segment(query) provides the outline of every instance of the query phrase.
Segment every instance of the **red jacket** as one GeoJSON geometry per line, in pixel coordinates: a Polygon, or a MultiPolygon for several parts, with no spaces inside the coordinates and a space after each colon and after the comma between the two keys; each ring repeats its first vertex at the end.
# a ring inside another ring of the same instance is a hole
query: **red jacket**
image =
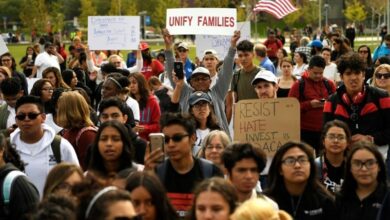
{"type": "MultiPolygon", "coordinates": [[[[319,100],[324,98],[328,99],[329,95],[328,90],[325,85],[323,80],[316,82],[309,78],[307,73],[305,72],[302,77],[305,83],[304,90],[304,96],[300,96],[299,92],[300,88],[300,82],[299,80],[295,82],[289,92],[289,97],[294,97],[298,99],[300,103],[301,115],[301,129],[305,130],[318,132],[322,130],[323,118],[323,108],[313,108],[310,103],[311,100],[315,99],[319,100]]],[[[328,80],[331,92],[333,93],[336,91],[336,87],[332,80],[328,80]]]]}
{"type": "Polygon", "coordinates": [[[145,129],[141,132],[138,134],[145,140],[149,140],[148,134],[156,132],[160,132],[160,129],[159,122],[161,114],[159,104],[157,100],[154,95],[149,95],[149,97],[145,108],[141,110],[140,115],[140,120],[139,125],[141,125],[145,126],[145,129]]]}
{"type": "Polygon", "coordinates": [[[142,67],[141,73],[145,76],[146,80],[150,80],[148,79],[152,76],[154,76],[158,77],[160,73],[164,72],[164,65],[159,62],[159,61],[155,59],[154,58],[150,64],[149,65],[145,59],[143,63],[143,69],[142,67]]]}

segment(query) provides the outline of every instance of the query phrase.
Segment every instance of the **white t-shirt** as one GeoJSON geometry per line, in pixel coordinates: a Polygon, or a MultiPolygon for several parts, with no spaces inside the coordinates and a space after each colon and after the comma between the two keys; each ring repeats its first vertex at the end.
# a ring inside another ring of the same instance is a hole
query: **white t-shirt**
{"type": "Polygon", "coordinates": [[[48,54],[47,52],[44,52],[37,55],[34,65],[37,66],[37,73],[36,78],[38,78],[38,79],[42,78],[42,73],[46,68],[50,67],[54,67],[60,70],[60,68],[59,61],[57,56],[48,54]]]}
{"type": "Polygon", "coordinates": [[[337,65],[335,63],[331,62],[330,64],[325,67],[323,74],[324,77],[330,80],[334,80],[332,81],[335,82],[335,83],[341,81],[337,68],[337,65]]]}
{"type": "Polygon", "coordinates": [[[130,107],[132,111],[134,116],[134,120],[137,122],[141,121],[140,120],[140,115],[139,102],[138,104],[137,100],[133,99],[132,97],[128,96],[126,100],[126,104],[130,107]]]}
{"type": "Polygon", "coordinates": [[[193,150],[193,155],[196,155],[201,148],[202,143],[203,139],[207,136],[208,133],[209,135],[210,130],[211,129],[207,128],[203,130],[201,129],[196,129],[196,137],[197,137],[193,150]]]}
{"type": "Polygon", "coordinates": [[[13,108],[9,106],[7,106],[7,110],[9,111],[9,115],[7,119],[7,125],[6,125],[7,127],[5,128],[10,128],[11,126],[15,124],[16,121],[15,120],[16,113],[15,112],[15,108],[13,108]]]}
{"type": "Polygon", "coordinates": [[[301,78],[302,75],[306,70],[308,66],[307,64],[304,64],[299,67],[296,65],[294,65],[293,70],[293,75],[297,77],[297,78],[301,78]]]}

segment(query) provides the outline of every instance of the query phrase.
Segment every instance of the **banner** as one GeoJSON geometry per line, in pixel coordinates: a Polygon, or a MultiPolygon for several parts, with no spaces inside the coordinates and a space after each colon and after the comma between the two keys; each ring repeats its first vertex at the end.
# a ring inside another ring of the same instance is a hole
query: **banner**
{"type": "MultiPolygon", "coordinates": [[[[201,61],[203,58],[203,54],[205,50],[210,49],[214,49],[218,53],[218,57],[220,60],[224,59],[224,58],[228,52],[230,45],[231,36],[209,35],[196,35],[195,41],[196,49],[196,55],[201,61]]],[[[247,22],[238,22],[237,25],[237,29],[241,31],[241,36],[238,42],[239,42],[243,40],[251,40],[251,36],[250,23],[249,21],[247,22]]]]}
{"type": "Polygon", "coordinates": [[[279,148],[280,146],[289,141],[300,141],[300,105],[298,100],[294,98],[278,98],[276,99],[262,99],[242,100],[235,104],[234,125],[234,141],[249,142],[255,146],[259,147],[266,153],[268,157],[272,157],[279,148]]]}
{"type": "Polygon", "coordinates": [[[237,28],[236,19],[237,14],[236,9],[224,8],[185,8],[181,9],[167,9],[166,22],[166,27],[172,35],[197,35],[204,34],[221,35],[232,35],[237,28]]]}
{"type": "Polygon", "coordinates": [[[90,50],[134,50],[138,49],[139,44],[140,40],[140,16],[88,16],[88,43],[90,50]]]}
{"type": "Polygon", "coordinates": [[[3,38],[1,36],[0,38],[0,55],[2,55],[8,52],[9,52],[8,47],[7,47],[5,42],[3,38]]]}

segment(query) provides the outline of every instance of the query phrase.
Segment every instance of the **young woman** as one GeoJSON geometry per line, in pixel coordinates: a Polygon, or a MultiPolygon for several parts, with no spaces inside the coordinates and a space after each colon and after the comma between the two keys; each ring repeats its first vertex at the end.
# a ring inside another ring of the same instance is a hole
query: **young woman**
{"type": "Polygon", "coordinates": [[[373,80],[372,78],[371,84],[375,87],[377,87],[385,90],[388,92],[390,92],[390,65],[388,64],[382,64],[376,68],[373,75],[373,80]]]}
{"type": "MultiPolygon", "coordinates": [[[[8,68],[4,66],[0,66],[0,83],[5,79],[7,79],[11,77],[12,77],[11,72],[8,68]]],[[[0,94],[0,105],[4,104],[6,102],[3,99],[2,94],[0,94]]]]}
{"type": "Polygon", "coordinates": [[[171,103],[171,99],[173,91],[172,88],[170,88],[163,84],[162,83],[158,77],[154,76],[153,76],[149,78],[148,84],[153,93],[159,100],[159,104],[161,113],[167,112],[169,111],[174,112],[178,110],[179,106],[178,104],[171,103]]]}
{"type": "Polygon", "coordinates": [[[341,188],[344,176],[345,162],[346,155],[348,147],[351,142],[351,133],[348,126],[345,122],[338,120],[328,121],[324,126],[321,136],[322,143],[324,148],[323,154],[315,160],[320,180],[326,188],[330,191],[334,193],[338,192],[341,188]]]}
{"type": "Polygon", "coordinates": [[[305,144],[297,142],[288,142],[279,148],[274,157],[269,170],[268,181],[268,188],[266,191],[266,195],[270,196],[278,205],[281,210],[285,210],[287,212],[295,219],[310,219],[323,220],[336,219],[336,209],[334,201],[329,192],[321,185],[317,179],[314,158],[314,153],[311,147],[305,144]]]}
{"type": "Polygon", "coordinates": [[[43,192],[43,199],[47,198],[50,194],[56,194],[66,196],[72,196],[71,191],[73,186],[79,183],[83,180],[84,176],[82,171],[80,167],[76,165],[68,163],[60,163],[51,169],[47,177],[43,192]]]}
{"type": "Polygon", "coordinates": [[[379,210],[388,190],[386,182],[386,167],[382,155],[373,144],[366,142],[358,142],[350,146],[352,147],[346,161],[346,172],[344,181],[339,195],[336,196],[336,203],[338,210],[339,219],[376,219],[379,210]]]}
{"type": "Polygon", "coordinates": [[[216,117],[212,106],[212,102],[210,96],[206,93],[198,91],[190,95],[189,100],[189,106],[190,104],[189,112],[194,118],[196,122],[196,136],[197,138],[193,150],[193,154],[196,155],[200,149],[202,144],[203,140],[208,133],[213,130],[219,130],[220,128],[218,125],[216,117]]]}
{"type": "Polygon", "coordinates": [[[274,63],[273,63],[276,69],[276,76],[281,76],[283,71],[282,66],[282,62],[284,58],[288,57],[287,51],[285,49],[281,48],[277,50],[277,55],[276,53],[277,58],[274,63]]]}
{"type": "Polygon", "coordinates": [[[306,70],[308,66],[308,63],[306,54],[302,52],[295,52],[293,57],[295,65],[294,64],[293,71],[293,75],[297,77],[299,79],[306,70]]]}
{"type": "Polygon", "coordinates": [[[52,84],[51,83],[48,79],[38,79],[34,84],[30,92],[30,95],[39,96],[44,104],[45,109],[45,113],[49,113],[53,111],[54,109],[51,100],[53,93],[54,89],[52,84]]]}
{"type": "Polygon", "coordinates": [[[140,110],[140,119],[139,124],[135,126],[134,130],[139,133],[141,137],[145,140],[149,140],[149,134],[155,132],[160,132],[159,126],[159,122],[161,114],[159,105],[157,100],[151,93],[149,89],[145,78],[142,74],[138,73],[134,73],[129,76],[130,84],[129,89],[130,87],[130,93],[131,97],[138,101],[140,110]]]}
{"type": "Polygon", "coordinates": [[[76,73],[72,70],[71,69],[67,69],[62,72],[62,76],[63,80],[66,84],[66,85],[72,89],[75,89],[77,85],[78,81],[76,73]]]}
{"type": "Polygon", "coordinates": [[[27,77],[29,77],[32,73],[32,72],[34,65],[35,60],[37,55],[34,50],[33,47],[29,46],[26,48],[26,52],[25,56],[23,56],[19,63],[20,66],[23,70],[24,75],[27,77]]]}
{"type": "Polygon", "coordinates": [[[58,106],[56,118],[57,118],[56,123],[65,129],[61,132],[63,137],[69,141],[75,149],[77,155],[82,168],[85,170],[86,168],[85,159],[89,145],[92,143],[96,135],[96,129],[90,117],[90,111],[89,106],[85,99],[81,94],[76,91],[63,92],[58,101],[57,106],[58,106]]]}
{"type": "Polygon", "coordinates": [[[221,160],[222,153],[227,146],[231,143],[230,139],[227,134],[223,131],[217,130],[213,130],[203,139],[202,143],[202,147],[200,151],[199,152],[199,157],[204,158],[212,162],[216,165],[223,171],[225,170],[223,164],[221,160]]]}
{"type": "Polygon", "coordinates": [[[190,220],[204,220],[208,219],[219,220],[229,220],[230,215],[235,211],[237,205],[236,203],[238,199],[236,194],[235,189],[229,182],[222,178],[218,177],[212,177],[214,178],[207,179],[200,183],[196,188],[194,192],[194,196],[193,203],[190,213],[190,220]]]}
{"type": "Polygon", "coordinates": [[[166,194],[164,187],[160,181],[157,176],[152,173],[146,172],[134,172],[128,177],[126,181],[126,185],[125,189],[130,192],[132,201],[137,214],[138,215],[143,217],[143,220],[173,220],[178,219],[178,217],[166,194]]]}
{"type": "Polygon", "coordinates": [[[89,160],[88,167],[88,171],[97,174],[97,175],[107,179],[114,177],[120,171],[126,169],[132,168],[132,157],[131,146],[129,137],[128,132],[125,126],[116,120],[112,120],[103,123],[100,127],[97,134],[93,144],[91,146],[91,154],[89,160]]]}
{"type": "MultiPolygon", "coordinates": [[[[42,78],[50,80],[50,81],[55,89],[62,88],[66,89],[70,89],[70,88],[64,81],[59,70],[57,68],[53,67],[49,67],[45,69],[42,74],[42,78]]],[[[73,75],[72,76],[73,78],[73,75]]]]}
{"type": "Polygon", "coordinates": [[[348,53],[351,49],[348,45],[343,39],[342,37],[338,37],[334,38],[332,43],[334,48],[334,49],[331,54],[331,61],[335,61],[344,54],[348,53]]]}
{"type": "Polygon", "coordinates": [[[286,220],[292,220],[292,217],[286,212],[282,210],[276,210],[272,203],[264,199],[260,198],[254,198],[256,199],[251,199],[246,201],[238,207],[234,213],[231,217],[231,220],[286,220]]]}
{"type": "Polygon", "coordinates": [[[1,60],[0,66],[4,66],[8,68],[11,72],[12,77],[16,77],[16,78],[20,79],[21,84],[25,95],[28,95],[28,86],[26,76],[22,73],[18,72],[16,67],[17,65],[14,58],[11,54],[11,53],[8,52],[3,54],[0,57],[0,62],[1,60]]]}
{"type": "Polygon", "coordinates": [[[373,75],[374,70],[372,57],[371,56],[371,48],[366,45],[360,45],[357,51],[359,55],[366,64],[365,77],[365,79],[366,81],[370,79],[373,75]]]}
{"type": "Polygon", "coordinates": [[[279,87],[277,91],[277,96],[278,98],[283,97],[288,97],[288,94],[292,86],[295,82],[297,79],[293,74],[293,63],[291,59],[287,57],[285,58],[283,58],[280,65],[281,69],[281,75],[278,80],[278,85],[279,87]]]}

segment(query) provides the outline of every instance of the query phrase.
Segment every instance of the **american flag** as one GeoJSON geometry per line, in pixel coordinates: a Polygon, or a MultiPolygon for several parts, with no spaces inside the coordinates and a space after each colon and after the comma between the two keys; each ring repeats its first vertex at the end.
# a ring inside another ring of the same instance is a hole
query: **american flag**
{"type": "Polygon", "coordinates": [[[273,15],[274,16],[278,19],[280,19],[293,12],[297,10],[291,3],[289,0],[260,0],[256,5],[253,10],[255,12],[263,11],[273,15]]]}

